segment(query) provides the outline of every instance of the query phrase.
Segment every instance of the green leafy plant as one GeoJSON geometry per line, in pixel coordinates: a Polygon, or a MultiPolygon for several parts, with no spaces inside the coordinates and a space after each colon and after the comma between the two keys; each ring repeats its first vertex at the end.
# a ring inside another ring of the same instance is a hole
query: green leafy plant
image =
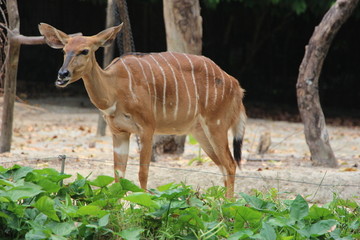
{"type": "Polygon", "coordinates": [[[184,184],[169,183],[146,192],[125,178],[115,184],[110,176],[99,176],[92,180],[78,174],[74,181],[62,186],[59,182],[71,176],[61,174],[53,169],[36,170],[16,165],[6,169],[0,166],[0,233],[1,239],[133,239],[267,239],[360,239],[359,205],[355,201],[339,199],[335,194],[333,201],[322,206],[314,205],[310,206],[300,194],[294,199],[285,199],[275,188],[266,193],[255,191],[254,195],[240,193],[238,200],[230,200],[224,197],[225,189],[216,185],[201,193],[184,184]]]}
{"type": "Polygon", "coordinates": [[[188,141],[190,145],[199,145],[198,148],[198,153],[197,157],[194,158],[189,161],[188,165],[192,165],[194,162],[199,165],[200,164],[204,163],[205,162],[209,160],[207,159],[202,157],[202,150],[198,142],[192,135],[188,135],[188,137],[189,141],[188,141]]]}

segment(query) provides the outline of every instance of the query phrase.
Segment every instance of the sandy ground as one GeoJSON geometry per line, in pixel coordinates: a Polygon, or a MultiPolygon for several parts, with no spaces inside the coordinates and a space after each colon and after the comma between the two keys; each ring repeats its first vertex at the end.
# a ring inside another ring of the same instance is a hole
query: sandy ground
{"type": "MultiPolygon", "coordinates": [[[[272,121],[257,119],[248,119],[244,147],[244,158],[249,160],[243,165],[243,170],[237,172],[236,191],[250,192],[254,189],[265,191],[275,187],[285,197],[301,194],[309,200],[315,203],[323,203],[331,200],[334,193],[344,198],[352,198],[360,202],[360,127],[338,127],[328,126],[332,147],[339,162],[339,168],[335,169],[312,166],[309,151],[305,141],[302,124],[282,121],[272,121]],[[272,142],[269,152],[262,157],[255,154],[260,134],[270,130],[272,142]],[[266,160],[260,161],[261,157],[266,160]]],[[[112,160],[112,144],[110,131],[103,137],[96,137],[98,114],[86,98],[76,98],[50,99],[30,100],[30,105],[21,104],[17,103],[15,110],[14,132],[11,153],[0,154],[0,164],[7,167],[17,164],[39,168],[50,167],[60,170],[60,162],[57,155],[66,155],[66,161],[65,172],[71,174],[81,173],[84,177],[90,174],[90,179],[100,175],[113,175],[112,160]]],[[[197,157],[199,147],[195,145],[190,145],[187,141],[185,153],[180,156],[162,156],[150,166],[149,182],[148,187],[152,188],[172,182],[184,182],[201,189],[215,185],[222,185],[222,177],[219,170],[203,153],[202,157],[206,162],[188,164],[191,159],[197,157]]],[[[138,184],[137,176],[139,157],[135,137],[132,138],[129,162],[126,177],[138,184]]],[[[0,111],[2,107],[2,101],[0,97],[0,111]]]]}

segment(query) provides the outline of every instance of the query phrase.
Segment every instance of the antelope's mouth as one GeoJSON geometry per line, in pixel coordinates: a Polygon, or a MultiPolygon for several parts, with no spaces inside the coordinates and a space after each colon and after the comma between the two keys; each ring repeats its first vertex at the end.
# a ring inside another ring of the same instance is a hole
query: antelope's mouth
{"type": "Polygon", "coordinates": [[[58,78],[55,83],[56,86],[60,87],[64,87],[69,83],[70,79],[71,78],[62,78],[64,79],[58,78]]]}

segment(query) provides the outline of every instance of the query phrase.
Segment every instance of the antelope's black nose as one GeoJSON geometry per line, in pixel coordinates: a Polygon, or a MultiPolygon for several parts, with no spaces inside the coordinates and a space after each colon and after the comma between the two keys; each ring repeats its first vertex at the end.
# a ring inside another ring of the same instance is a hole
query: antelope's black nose
{"type": "Polygon", "coordinates": [[[70,73],[67,69],[65,70],[60,69],[58,73],[58,78],[61,79],[65,79],[69,77],[70,75],[70,73]]]}

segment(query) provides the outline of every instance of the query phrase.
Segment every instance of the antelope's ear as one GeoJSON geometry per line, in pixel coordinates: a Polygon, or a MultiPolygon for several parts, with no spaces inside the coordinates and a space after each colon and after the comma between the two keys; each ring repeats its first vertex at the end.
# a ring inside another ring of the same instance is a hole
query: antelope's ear
{"type": "Polygon", "coordinates": [[[63,48],[66,44],[67,43],[69,38],[70,38],[67,34],[55,28],[48,24],[44,23],[40,23],[38,27],[40,32],[45,38],[46,43],[51,47],[56,49],[63,48]]]}
{"type": "Polygon", "coordinates": [[[105,47],[111,44],[116,37],[118,33],[119,33],[123,26],[123,23],[120,24],[120,25],[108,28],[109,29],[104,30],[96,35],[94,36],[96,43],[97,46],[100,47],[105,47]]]}

